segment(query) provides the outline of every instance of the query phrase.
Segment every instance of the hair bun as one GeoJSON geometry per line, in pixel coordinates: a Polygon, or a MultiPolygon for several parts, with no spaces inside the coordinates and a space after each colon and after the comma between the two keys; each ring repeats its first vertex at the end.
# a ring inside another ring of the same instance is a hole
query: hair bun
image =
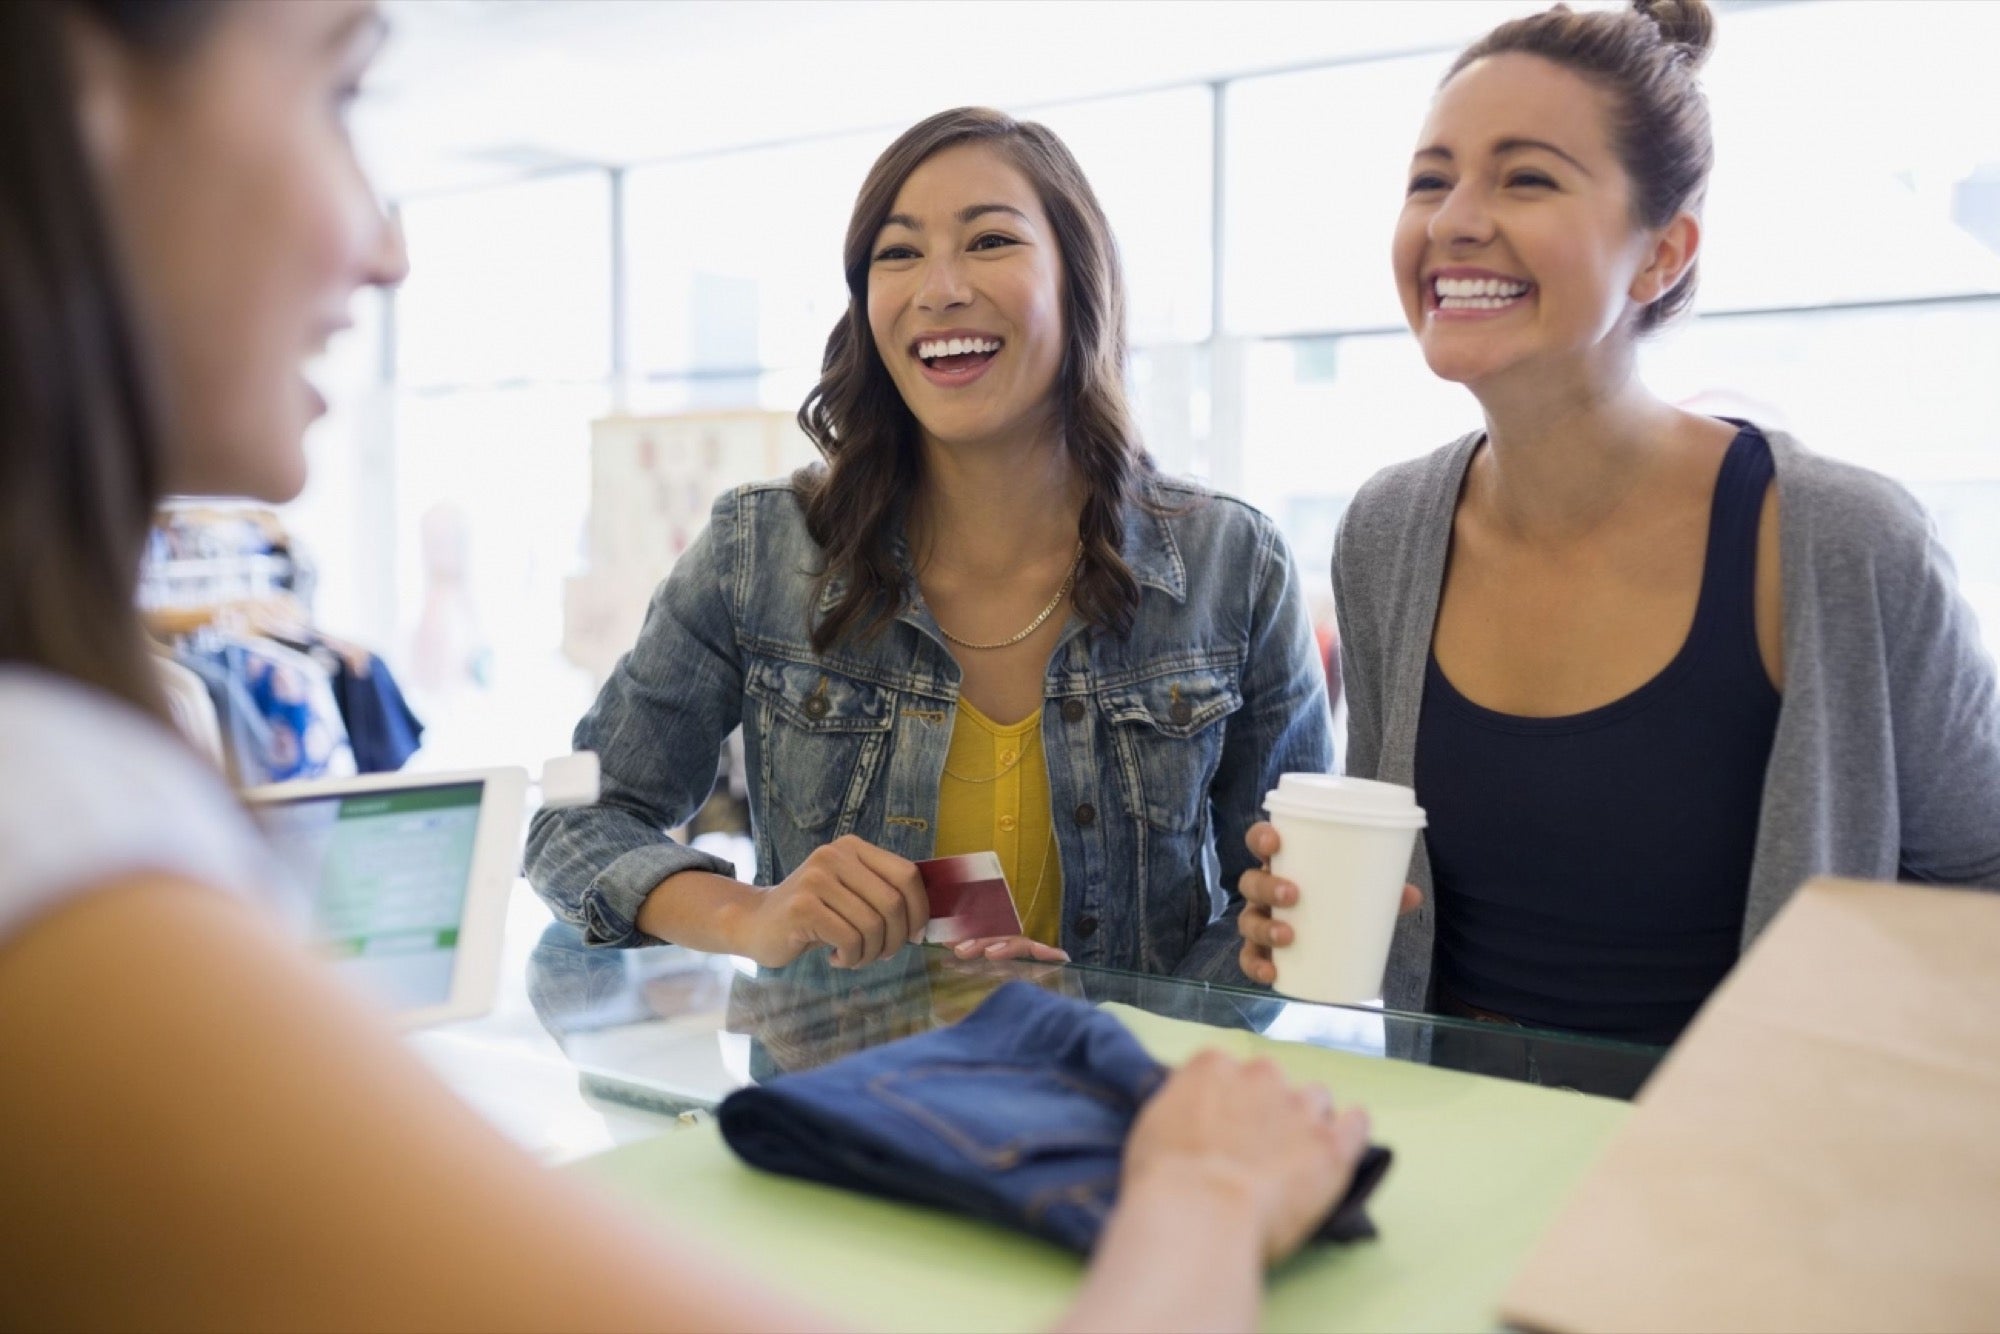
{"type": "Polygon", "coordinates": [[[1664,42],[1682,48],[1695,67],[1704,62],[1713,46],[1716,28],[1714,12],[1706,0],[1632,0],[1635,11],[1649,19],[1656,25],[1664,42]]]}

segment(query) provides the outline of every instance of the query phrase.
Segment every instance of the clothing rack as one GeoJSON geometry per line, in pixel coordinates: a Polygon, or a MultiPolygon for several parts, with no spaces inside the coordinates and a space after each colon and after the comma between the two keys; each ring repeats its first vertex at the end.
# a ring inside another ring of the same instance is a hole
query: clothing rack
{"type": "Polygon", "coordinates": [[[418,749],[422,729],[378,655],[317,629],[310,610],[311,569],[275,512],[261,506],[206,503],[172,503],[157,513],[138,582],[137,602],[143,622],[160,646],[160,674],[178,722],[242,786],[397,769],[418,749]]]}
{"type": "Polygon", "coordinates": [[[141,574],[137,601],[143,612],[175,614],[162,619],[199,620],[199,612],[245,603],[263,603],[282,596],[295,600],[297,619],[309,623],[314,578],[310,563],[301,558],[296,543],[275,511],[260,505],[181,501],[164,504],[156,514],[141,574]]]}
{"type": "Polygon", "coordinates": [[[138,595],[139,606],[146,611],[186,611],[223,606],[230,603],[267,601],[288,589],[293,567],[291,556],[262,553],[240,553],[232,556],[176,557],[150,562],[143,568],[138,595]]]}

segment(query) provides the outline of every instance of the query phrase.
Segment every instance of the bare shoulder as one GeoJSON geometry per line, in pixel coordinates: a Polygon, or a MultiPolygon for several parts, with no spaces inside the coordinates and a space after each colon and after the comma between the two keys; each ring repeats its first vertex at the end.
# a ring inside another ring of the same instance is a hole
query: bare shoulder
{"type": "Polygon", "coordinates": [[[1734,422],[1684,410],[1677,412],[1676,428],[1683,442],[1696,447],[1709,457],[1718,458],[1727,451],[1741,432],[1741,428],[1734,422]]]}

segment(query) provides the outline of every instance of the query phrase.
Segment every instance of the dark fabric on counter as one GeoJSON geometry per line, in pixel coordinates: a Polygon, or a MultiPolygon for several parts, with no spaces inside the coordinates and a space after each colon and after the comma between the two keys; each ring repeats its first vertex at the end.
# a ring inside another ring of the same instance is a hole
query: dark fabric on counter
{"type": "MultiPolygon", "coordinates": [[[[730,1094],[717,1113],[723,1136],[751,1166],[836,1186],[964,1213],[1031,1233],[1078,1252],[1090,1251],[1116,1200],[1123,1147],[1137,1114],[1169,1074],[1116,1019],[1081,1002],[1018,981],[999,988],[962,1022],[854,1054],[817,1069],[730,1094]]],[[[1391,1162],[1387,1148],[1369,1147],[1347,1192],[1315,1234],[1320,1241],[1355,1241],[1376,1235],[1364,1205],[1391,1162]]]]}

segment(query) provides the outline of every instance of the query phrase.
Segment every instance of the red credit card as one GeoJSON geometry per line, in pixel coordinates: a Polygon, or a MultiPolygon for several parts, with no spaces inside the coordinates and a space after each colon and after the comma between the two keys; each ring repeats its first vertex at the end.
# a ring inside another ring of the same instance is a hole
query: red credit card
{"type": "Polygon", "coordinates": [[[919,861],[916,865],[927,891],[930,915],[924,938],[929,943],[953,944],[970,939],[1021,935],[1023,930],[998,855],[992,851],[919,861]]]}

